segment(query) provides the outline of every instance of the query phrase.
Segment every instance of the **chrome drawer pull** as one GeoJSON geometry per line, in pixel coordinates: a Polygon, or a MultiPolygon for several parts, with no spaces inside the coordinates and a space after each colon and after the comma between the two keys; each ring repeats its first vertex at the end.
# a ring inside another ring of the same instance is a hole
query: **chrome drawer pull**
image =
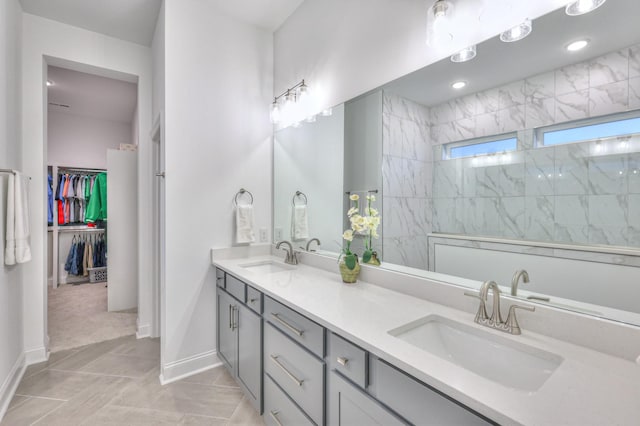
{"type": "Polygon", "coordinates": [[[346,366],[349,360],[349,359],[342,357],[337,357],[337,360],[336,360],[340,365],[345,366],[346,366]]]}
{"type": "Polygon", "coordinates": [[[280,316],[276,313],[271,313],[271,316],[288,329],[300,337],[304,336],[303,335],[304,331],[296,328],[289,324],[285,321],[279,317],[280,316]]]}
{"type": "Polygon", "coordinates": [[[300,380],[295,377],[291,372],[278,361],[278,356],[274,356],[272,353],[270,356],[272,360],[291,380],[295,382],[297,386],[301,386],[303,384],[303,380],[300,380]]]}
{"type": "Polygon", "coordinates": [[[279,415],[279,410],[271,410],[270,413],[270,415],[274,421],[275,421],[278,426],[283,426],[282,424],[277,417],[278,413],[279,415]]]}
{"type": "Polygon", "coordinates": [[[228,305],[229,311],[229,328],[232,329],[232,305],[228,305]]]}

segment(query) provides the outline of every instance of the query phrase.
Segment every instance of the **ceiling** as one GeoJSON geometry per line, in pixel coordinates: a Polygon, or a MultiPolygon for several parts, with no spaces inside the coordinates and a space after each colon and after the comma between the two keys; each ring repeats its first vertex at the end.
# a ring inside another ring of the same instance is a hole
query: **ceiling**
{"type": "MultiPolygon", "coordinates": [[[[161,5],[163,0],[20,0],[25,12],[117,38],[144,45],[151,46],[155,27],[161,5]]],[[[304,0],[205,0],[215,5],[223,14],[270,31],[275,31],[304,0]]]]}
{"type": "Polygon", "coordinates": [[[563,8],[541,17],[533,21],[533,33],[521,41],[510,43],[501,42],[497,36],[478,45],[476,59],[463,63],[452,63],[448,57],[438,62],[387,84],[384,89],[427,106],[437,105],[450,99],[481,91],[605,54],[640,42],[637,19],[640,14],[640,0],[617,0],[606,2],[603,6],[590,13],[575,17],[567,16],[563,8]],[[566,44],[581,38],[590,38],[590,44],[584,49],[578,52],[568,53],[565,48],[566,44]],[[468,85],[463,90],[453,90],[449,84],[459,80],[467,81],[468,85]]]}
{"type": "Polygon", "coordinates": [[[207,0],[211,2],[224,13],[244,22],[254,25],[272,32],[281,26],[284,22],[298,7],[304,0],[207,0]]]}
{"type": "Polygon", "coordinates": [[[24,11],[25,12],[117,38],[144,45],[150,46],[152,41],[155,27],[162,0],[20,0],[24,11]]]}
{"type": "Polygon", "coordinates": [[[47,79],[54,84],[48,87],[48,110],[126,123],[132,123],[137,103],[137,84],[122,81],[57,67],[49,66],[47,79]]]}

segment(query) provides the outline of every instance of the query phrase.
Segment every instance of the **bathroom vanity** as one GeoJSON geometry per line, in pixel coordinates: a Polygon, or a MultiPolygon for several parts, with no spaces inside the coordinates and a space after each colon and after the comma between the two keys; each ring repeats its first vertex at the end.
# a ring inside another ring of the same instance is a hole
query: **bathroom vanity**
{"type": "MultiPolygon", "coordinates": [[[[474,324],[473,313],[453,308],[361,281],[354,285],[343,284],[338,273],[305,264],[290,266],[272,255],[214,259],[217,275],[219,356],[268,425],[313,424],[319,425],[366,424],[633,424],[640,416],[640,366],[634,362],[523,329],[523,335],[514,336],[474,324]]],[[[542,312],[526,313],[521,316],[546,315],[542,312]]],[[[466,299],[461,288],[456,293],[460,299],[466,299]]],[[[403,274],[396,273],[396,280],[403,281],[403,274]]]]}

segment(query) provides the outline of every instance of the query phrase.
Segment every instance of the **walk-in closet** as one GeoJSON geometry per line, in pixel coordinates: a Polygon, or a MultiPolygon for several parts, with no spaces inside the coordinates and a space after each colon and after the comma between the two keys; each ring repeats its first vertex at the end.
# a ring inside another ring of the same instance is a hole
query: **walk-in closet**
{"type": "Polygon", "coordinates": [[[61,67],[49,66],[47,76],[47,121],[48,265],[49,278],[47,287],[49,348],[52,352],[81,346],[135,333],[138,301],[137,270],[137,83],[104,77],[99,70],[91,74],[61,67]]]}

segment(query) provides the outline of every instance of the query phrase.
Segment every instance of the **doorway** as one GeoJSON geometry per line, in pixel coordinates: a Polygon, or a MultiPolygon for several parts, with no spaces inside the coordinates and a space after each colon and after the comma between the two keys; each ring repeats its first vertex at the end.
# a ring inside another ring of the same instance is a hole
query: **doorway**
{"type": "Polygon", "coordinates": [[[137,237],[137,83],[114,79],[49,64],[47,71],[46,135],[48,203],[48,247],[47,324],[50,353],[135,334],[138,304],[137,237]]]}

